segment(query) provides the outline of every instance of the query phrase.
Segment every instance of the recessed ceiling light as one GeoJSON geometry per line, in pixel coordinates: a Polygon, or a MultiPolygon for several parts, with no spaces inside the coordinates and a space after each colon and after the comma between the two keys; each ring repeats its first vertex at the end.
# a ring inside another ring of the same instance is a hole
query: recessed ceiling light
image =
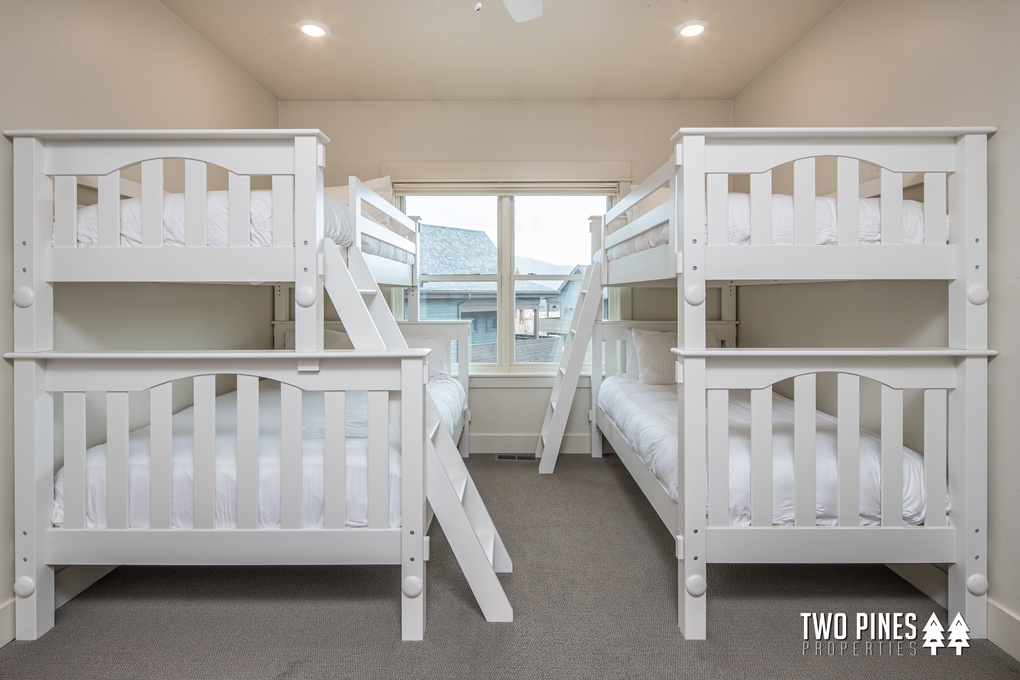
{"type": "Polygon", "coordinates": [[[320,38],[329,35],[330,31],[329,27],[319,22],[311,20],[305,20],[297,22],[296,26],[301,32],[310,37],[320,38]]]}
{"type": "Polygon", "coordinates": [[[709,22],[702,20],[692,20],[683,23],[675,28],[675,35],[679,37],[694,37],[703,33],[709,26],[709,22]]]}

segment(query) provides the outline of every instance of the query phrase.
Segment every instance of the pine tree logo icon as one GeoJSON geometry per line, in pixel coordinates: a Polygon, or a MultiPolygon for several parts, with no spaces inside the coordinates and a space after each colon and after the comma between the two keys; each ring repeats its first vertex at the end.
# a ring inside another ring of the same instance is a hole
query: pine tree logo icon
{"type": "MultiPolygon", "coordinates": [[[[924,641],[922,646],[930,649],[933,656],[937,654],[938,649],[945,646],[943,634],[945,630],[934,611],[923,629],[924,633],[924,641]]],[[[967,645],[966,639],[962,644],[967,645]]],[[[959,655],[959,648],[957,652],[959,655]]]]}
{"type": "Polygon", "coordinates": [[[955,649],[958,656],[962,654],[962,648],[969,647],[969,628],[965,622],[961,614],[957,614],[948,628],[949,638],[947,646],[955,649]]]}

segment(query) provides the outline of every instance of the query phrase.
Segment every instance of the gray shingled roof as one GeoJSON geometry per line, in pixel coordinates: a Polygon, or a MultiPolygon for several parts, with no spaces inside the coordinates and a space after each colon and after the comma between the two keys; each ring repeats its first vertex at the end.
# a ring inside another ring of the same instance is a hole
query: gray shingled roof
{"type": "Polygon", "coordinates": [[[420,268],[422,275],[479,274],[496,274],[498,265],[498,248],[484,231],[421,224],[420,268]]]}
{"type": "MultiPolygon", "coordinates": [[[[422,275],[454,275],[467,274],[496,275],[498,266],[498,249],[484,231],[425,224],[421,224],[420,269],[422,275]]],[[[496,294],[496,283],[487,281],[440,282],[433,281],[423,284],[423,290],[429,293],[483,293],[496,294]]],[[[558,293],[562,286],[553,281],[517,281],[516,293],[546,295],[558,293]]]]}

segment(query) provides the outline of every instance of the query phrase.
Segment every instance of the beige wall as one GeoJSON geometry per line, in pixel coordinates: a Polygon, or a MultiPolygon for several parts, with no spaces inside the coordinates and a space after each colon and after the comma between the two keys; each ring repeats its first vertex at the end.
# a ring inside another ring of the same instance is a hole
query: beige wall
{"type": "MultiPolygon", "coordinates": [[[[1020,4],[1011,0],[848,0],[734,101],[734,125],[993,125],[999,129],[989,143],[990,345],[1001,353],[990,363],[989,522],[990,637],[1014,656],[1020,656],[1020,530],[1020,508],[1016,493],[1020,472],[1020,460],[1015,451],[1020,435],[1020,423],[1011,412],[1020,399],[1020,352],[1015,341],[1020,330],[1020,233],[1013,218],[1020,210],[1020,91],[1014,77],[1020,64],[1020,43],[1015,32],[1020,23],[1020,4]]],[[[876,283],[813,288],[796,286],[742,290],[740,306],[742,340],[748,344],[783,344],[790,341],[841,344],[859,328],[877,329],[882,341],[900,344],[942,344],[947,322],[940,284],[912,284],[889,289],[876,283]],[[768,321],[785,309],[812,309],[809,324],[792,326],[768,321]],[[857,314],[842,315],[847,307],[857,314]]]]}
{"type": "MultiPolygon", "coordinates": [[[[365,178],[379,175],[381,162],[476,161],[629,161],[635,180],[641,180],[663,164],[670,154],[670,138],[680,126],[730,125],[731,105],[729,101],[587,101],[549,102],[281,102],[280,125],[286,128],[320,128],[332,139],[327,148],[326,184],[345,184],[351,173],[365,178]]],[[[471,379],[471,403],[473,413],[471,450],[477,453],[533,453],[551,387],[552,379],[508,376],[471,379]]],[[[563,452],[589,452],[590,442],[587,417],[591,391],[584,386],[577,391],[563,446],[563,452]]],[[[675,294],[647,302],[644,307],[661,307],[667,318],[675,318],[675,294]]]]}
{"type": "Polygon", "coordinates": [[[280,102],[280,127],[312,127],[321,129],[332,139],[327,148],[326,184],[345,184],[350,174],[366,177],[377,176],[381,162],[420,161],[631,161],[634,178],[643,179],[668,159],[671,135],[682,125],[728,125],[731,119],[730,101],[552,101],[544,102],[280,102]]]}
{"type": "MultiPolygon", "coordinates": [[[[0,0],[0,129],[51,129],[201,127],[277,127],[277,101],[154,0],[0,0]]],[[[186,307],[187,287],[156,291],[138,287],[82,286],[56,292],[58,347],[87,347],[116,338],[125,348],[198,342],[171,329],[169,335],[154,324],[164,307],[186,307]],[[133,309],[131,324],[118,324],[110,311],[133,309]]],[[[13,509],[12,368],[7,361],[0,363],[0,447],[0,645],[13,636],[13,509]]],[[[0,350],[12,351],[11,313],[12,217],[12,143],[5,138],[0,139],[0,244],[4,265],[0,282],[0,328],[0,350]]],[[[261,305],[264,320],[271,318],[271,293],[248,287],[234,287],[219,294],[216,308],[203,307],[204,321],[223,328],[216,341],[245,344],[248,329],[233,332],[220,320],[246,318],[239,310],[261,305]]],[[[260,331],[269,335],[263,322],[260,331]]]]}

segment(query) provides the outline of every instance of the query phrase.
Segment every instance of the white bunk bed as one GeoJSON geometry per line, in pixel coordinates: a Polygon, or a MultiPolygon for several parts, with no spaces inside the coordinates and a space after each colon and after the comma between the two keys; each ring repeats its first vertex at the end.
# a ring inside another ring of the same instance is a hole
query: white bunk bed
{"type": "MultiPolygon", "coordinates": [[[[664,331],[664,325],[579,320],[575,337],[586,340],[592,332],[592,455],[599,455],[604,434],[677,541],[680,628],[688,639],[705,639],[708,562],[949,564],[949,617],[962,613],[974,638],[986,635],[987,360],[995,353],[987,348],[987,138],[993,128],[755,129],[680,129],[671,160],[593,224],[594,257],[588,295],[604,286],[674,285],[677,289],[677,321],[667,323],[676,345],[663,357],[663,337],[640,336],[660,375],[623,376],[622,348],[637,337],[631,327],[664,331]],[[936,279],[948,282],[949,333],[945,346],[929,348],[737,348],[735,292],[741,283],[936,279]],[[923,456],[903,447],[905,390],[923,391],[923,456]],[[880,383],[880,435],[861,432],[861,378],[880,383]],[[610,405],[629,401],[641,415],[673,412],[674,417],[642,422],[650,444],[618,425],[638,417],[610,405]],[[825,374],[836,374],[836,420],[815,410],[825,374]],[[835,194],[816,196],[817,173],[835,156],[835,194]],[[711,322],[706,315],[708,288],[722,287],[721,318],[711,322]],[[772,176],[792,167],[792,196],[775,196],[772,176]],[[920,179],[924,204],[904,201],[904,186],[920,179]],[[862,161],[881,169],[878,180],[861,185],[862,161]],[[778,397],[783,381],[794,384],[792,401],[778,397]],[[739,195],[734,187],[747,178],[751,190],[739,195]],[[641,383],[676,383],[676,388],[641,383]]],[[[538,447],[542,472],[552,472],[580,363],[564,356],[538,447]]]]}
{"type": "Polygon", "coordinates": [[[488,621],[512,621],[512,610],[495,574],[513,566],[427,387],[429,351],[408,348],[378,285],[416,286],[417,225],[353,177],[347,205],[326,199],[322,184],[326,137],[316,130],[6,132],[14,142],[14,332],[15,416],[16,632],[19,639],[35,639],[54,625],[54,565],[143,564],[400,564],[403,639],[423,638],[428,523],[433,508],[488,621]],[[293,351],[59,351],[53,341],[54,284],[96,282],[270,283],[293,290],[293,351]],[[341,353],[325,348],[323,312],[327,292],[357,349],[341,353]],[[80,209],[78,188],[92,183],[99,190],[97,207],[80,209]],[[182,158],[181,194],[167,194],[165,186],[182,158]],[[207,191],[218,168],[225,170],[226,191],[207,191]],[[106,413],[95,436],[94,397],[106,413]],[[178,414],[181,388],[192,407],[178,414]],[[237,390],[219,396],[225,381],[237,390]],[[369,255],[362,247],[391,254],[369,255]]]}

